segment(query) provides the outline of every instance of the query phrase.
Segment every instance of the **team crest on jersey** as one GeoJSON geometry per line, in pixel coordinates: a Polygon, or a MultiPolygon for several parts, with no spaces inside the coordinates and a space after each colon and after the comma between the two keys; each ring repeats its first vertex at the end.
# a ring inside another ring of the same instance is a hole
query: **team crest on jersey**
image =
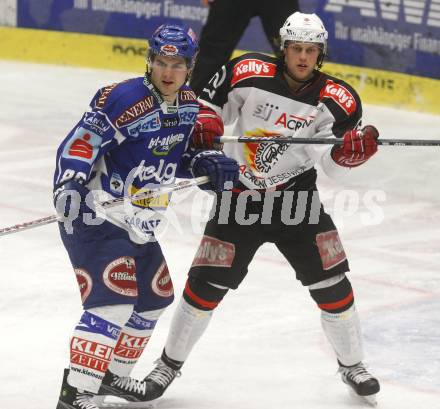
{"type": "Polygon", "coordinates": [[[136,275],[135,260],[131,257],[120,257],[108,264],[103,273],[103,279],[106,286],[111,290],[117,293],[125,296],[136,297],[138,294],[136,275]]]}
{"type": "Polygon", "coordinates": [[[162,297],[169,297],[173,295],[174,291],[172,282],[166,262],[163,262],[155,274],[151,283],[152,289],[156,294],[162,297]]]}
{"type": "Polygon", "coordinates": [[[320,100],[327,98],[331,99],[335,102],[349,115],[350,115],[356,111],[356,101],[352,94],[343,86],[334,82],[331,80],[327,80],[326,84],[320,93],[320,100]]]}
{"type": "Polygon", "coordinates": [[[231,86],[233,86],[239,82],[248,78],[255,77],[274,77],[276,73],[276,64],[270,63],[257,59],[246,59],[237,63],[233,68],[233,73],[231,81],[231,86]]]}
{"type": "MultiPolygon", "coordinates": [[[[244,155],[249,168],[258,173],[268,173],[278,161],[282,154],[288,149],[289,145],[287,144],[280,144],[275,142],[259,143],[250,143],[252,142],[244,144],[244,155]]],[[[245,132],[245,136],[248,135],[265,137],[269,138],[278,134],[266,131],[261,129],[256,129],[258,130],[245,132]]]]}

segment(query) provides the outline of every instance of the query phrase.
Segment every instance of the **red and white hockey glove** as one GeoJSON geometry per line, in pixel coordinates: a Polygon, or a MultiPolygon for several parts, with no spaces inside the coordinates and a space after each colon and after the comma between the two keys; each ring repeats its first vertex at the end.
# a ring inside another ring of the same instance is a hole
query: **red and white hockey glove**
{"type": "Polygon", "coordinates": [[[339,146],[334,147],[331,152],[332,159],[341,166],[348,167],[356,167],[364,163],[377,152],[377,138],[380,136],[378,131],[373,125],[368,125],[360,130],[352,130],[345,133],[343,137],[343,144],[339,146]]]}
{"type": "Polygon", "coordinates": [[[222,119],[215,111],[208,107],[200,104],[200,108],[194,127],[191,138],[192,147],[197,149],[222,150],[223,144],[215,142],[215,137],[222,136],[224,132],[224,127],[222,119]]]}

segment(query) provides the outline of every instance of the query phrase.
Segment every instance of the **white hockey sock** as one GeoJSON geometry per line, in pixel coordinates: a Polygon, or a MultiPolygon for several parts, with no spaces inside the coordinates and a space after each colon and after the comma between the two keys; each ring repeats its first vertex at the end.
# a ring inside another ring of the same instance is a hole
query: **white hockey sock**
{"type": "Polygon", "coordinates": [[[185,361],[189,355],[192,349],[207,327],[213,314],[213,311],[206,311],[195,308],[186,302],[182,296],[173,317],[165,348],[166,355],[173,360],[180,361],[185,361]]]}
{"type": "Polygon", "coordinates": [[[354,305],[352,305],[349,309],[341,313],[333,314],[325,311],[321,311],[321,323],[326,336],[333,348],[340,363],[346,366],[354,365],[362,361],[363,357],[362,337],[361,332],[359,318],[354,305]]]}
{"type": "Polygon", "coordinates": [[[90,392],[97,393],[101,384],[103,378],[112,358],[113,352],[121,331],[121,327],[128,319],[133,309],[133,305],[127,304],[122,305],[107,306],[88,309],[84,311],[80,321],[76,327],[72,336],[70,344],[70,370],[67,380],[70,385],[90,392]]]}
{"type": "Polygon", "coordinates": [[[110,363],[109,370],[113,373],[121,377],[129,376],[131,372],[144,350],[154,330],[157,321],[165,308],[157,310],[149,311],[139,313],[134,311],[128,321],[122,329],[119,339],[115,348],[112,362],[110,363]]]}

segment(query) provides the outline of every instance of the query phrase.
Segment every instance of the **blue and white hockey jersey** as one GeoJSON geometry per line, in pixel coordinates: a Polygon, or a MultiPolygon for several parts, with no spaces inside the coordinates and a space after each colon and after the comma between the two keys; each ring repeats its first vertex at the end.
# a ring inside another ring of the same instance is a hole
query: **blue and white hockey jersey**
{"type": "MultiPolygon", "coordinates": [[[[188,148],[189,138],[199,110],[199,105],[192,90],[185,85],[179,91],[176,106],[168,105],[160,96],[146,77],[140,77],[107,86],[99,90],[91,101],[89,109],[60,145],[57,152],[57,160],[54,182],[55,188],[72,179],[83,181],[90,190],[105,191],[111,197],[128,196],[143,188],[161,184],[173,183],[176,177],[192,177],[188,168],[191,158],[196,154],[188,148]]],[[[127,215],[127,209],[112,209],[108,219],[128,231],[133,241],[146,242],[158,221],[152,214],[157,214],[157,209],[166,207],[167,199],[162,198],[162,202],[156,204],[154,211],[151,210],[151,200],[147,204],[141,201],[135,202],[136,206],[127,215]]]]}

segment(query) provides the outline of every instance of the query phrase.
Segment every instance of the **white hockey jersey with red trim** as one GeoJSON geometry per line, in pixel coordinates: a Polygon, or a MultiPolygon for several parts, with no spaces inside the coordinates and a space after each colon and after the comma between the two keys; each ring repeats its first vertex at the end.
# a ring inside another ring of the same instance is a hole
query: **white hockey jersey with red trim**
{"type": "MultiPolygon", "coordinates": [[[[348,130],[355,128],[360,124],[362,113],[361,101],[355,90],[343,81],[320,72],[316,71],[312,80],[295,93],[290,89],[284,76],[283,62],[269,56],[257,53],[251,53],[232,60],[217,72],[203,91],[199,99],[221,115],[226,126],[234,124],[233,136],[251,136],[270,137],[274,135],[307,138],[328,138],[341,137],[348,130]]],[[[334,177],[344,174],[349,170],[336,164],[330,157],[331,145],[303,145],[268,142],[260,144],[254,143],[225,143],[224,153],[240,162],[240,181],[246,188],[253,189],[273,190],[282,185],[289,185],[290,181],[312,168],[317,162],[329,176],[334,177]]]]}

